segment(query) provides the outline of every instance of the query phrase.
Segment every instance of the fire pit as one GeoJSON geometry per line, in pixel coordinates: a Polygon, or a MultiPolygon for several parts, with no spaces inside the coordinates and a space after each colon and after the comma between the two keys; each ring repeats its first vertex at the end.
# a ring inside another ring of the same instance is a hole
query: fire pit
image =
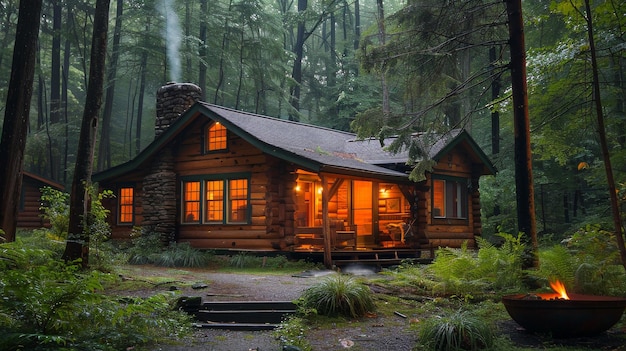
{"type": "Polygon", "coordinates": [[[626,306],[626,298],[565,293],[564,287],[561,293],[548,293],[505,295],[502,300],[510,317],[529,332],[549,333],[556,337],[571,337],[596,335],[607,330],[620,320],[626,306]]]}

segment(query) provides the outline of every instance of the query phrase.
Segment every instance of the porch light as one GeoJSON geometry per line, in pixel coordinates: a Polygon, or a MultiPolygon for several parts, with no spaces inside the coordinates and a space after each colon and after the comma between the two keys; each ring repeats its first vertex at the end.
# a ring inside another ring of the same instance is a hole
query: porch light
{"type": "Polygon", "coordinates": [[[295,190],[296,191],[298,192],[302,190],[301,189],[300,185],[296,185],[295,190]]]}
{"type": "Polygon", "coordinates": [[[322,186],[321,188],[320,186],[317,191],[319,193],[317,194],[322,194],[323,190],[322,186]]]}

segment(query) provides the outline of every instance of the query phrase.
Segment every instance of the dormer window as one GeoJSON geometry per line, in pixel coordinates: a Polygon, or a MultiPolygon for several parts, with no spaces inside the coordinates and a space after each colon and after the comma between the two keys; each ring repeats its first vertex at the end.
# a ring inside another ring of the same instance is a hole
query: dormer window
{"type": "Polygon", "coordinates": [[[227,130],[222,124],[218,122],[213,122],[206,130],[206,143],[205,148],[206,152],[213,152],[227,149],[227,130]]]}

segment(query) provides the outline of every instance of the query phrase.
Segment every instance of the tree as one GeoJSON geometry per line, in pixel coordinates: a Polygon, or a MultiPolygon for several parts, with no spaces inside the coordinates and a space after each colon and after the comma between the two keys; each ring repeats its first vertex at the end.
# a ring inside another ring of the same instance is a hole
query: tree
{"type": "Polygon", "coordinates": [[[115,93],[117,67],[120,54],[120,45],[123,15],[124,0],[117,0],[116,9],[116,18],[113,36],[112,53],[107,74],[107,84],[106,95],[102,117],[101,137],[98,152],[98,170],[103,170],[111,167],[111,124],[113,104],[115,93]]]}
{"type": "Polygon", "coordinates": [[[103,89],[105,78],[105,68],[108,26],[108,19],[110,0],[97,0],[94,17],[90,62],[89,78],[75,166],[70,198],[70,217],[67,244],[62,258],[66,261],[74,261],[80,259],[84,268],[88,265],[89,243],[89,235],[88,228],[91,187],[91,179],[98,122],[98,116],[102,102],[103,89]]]}
{"type": "Polygon", "coordinates": [[[522,10],[521,0],[506,0],[506,6],[509,22],[509,29],[511,60],[510,64],[513,98],[515,142],[515,170],[518,231],[524,234],[530,249],[530,253],[523,264],[527,267],[538,267],[538,248],[535,215],[534,188],[532,170],[532,156],[530,142],[530,125],[528,111],[528,99],[526,75],[526,60],[522,10]]]}
{"type": "Polygon", "coordinates": [[[19,14],[16,33],[11,74],[7,96],[0,148],[0,165],[2,165],[0,172],[0,227],[5,233],[4,239],[12,242],[15,238],[16,223],[22,182],[22,173],[27,132],[29,123],[29,116],[35,67],[35,62],[41,15],[42,1],[38,0],[20,1],[19,14]]]}
{"type": "Polygon", "coordinates": [[[603,108],[601,96],[600,81],[594,34],[593,17],[589,0],[585,0],[585,14],[581,15],[586,19],[590,55],[591,57],[593,88],[593,93],[595,105],[595,112],[597,120],[598,133],[600,140],[601,151],[608,184],[615,235],[623,267],[626,269],[626,248],[624,242],[620,210],[609,150],[606,133],[603,108]]]}

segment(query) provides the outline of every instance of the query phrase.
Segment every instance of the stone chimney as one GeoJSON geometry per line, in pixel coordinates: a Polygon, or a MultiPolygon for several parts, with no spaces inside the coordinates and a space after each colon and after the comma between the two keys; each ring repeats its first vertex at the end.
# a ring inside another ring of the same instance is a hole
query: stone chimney
{"type": "MultiPolygon", "coordinates": [[[[150,166],[150,170],[143,180],[143,218],[142,225],[144,229],[159,234],[162,243],[166,245],[176,240],[177,208],[176,193],[177,187],[176,174],[174,170],[174,153],[170,145],[166,145],[156,156],[150,166]]],[[[157,107],[155,125],[155,139],[163,132],[190,107],[201,98],[201,89],[196,85],[188,83],[169,83],[157,90],[157,107]]]]}
{"type": "Polygon", "coordinates": [[[202,92],[201,88],[194,84],[190,83],[178,83],[170,82],[158,89],[157,93],[156,102],[155,139],[164,131],[183,113],[197,101],[201,100],[202,92]]]}

